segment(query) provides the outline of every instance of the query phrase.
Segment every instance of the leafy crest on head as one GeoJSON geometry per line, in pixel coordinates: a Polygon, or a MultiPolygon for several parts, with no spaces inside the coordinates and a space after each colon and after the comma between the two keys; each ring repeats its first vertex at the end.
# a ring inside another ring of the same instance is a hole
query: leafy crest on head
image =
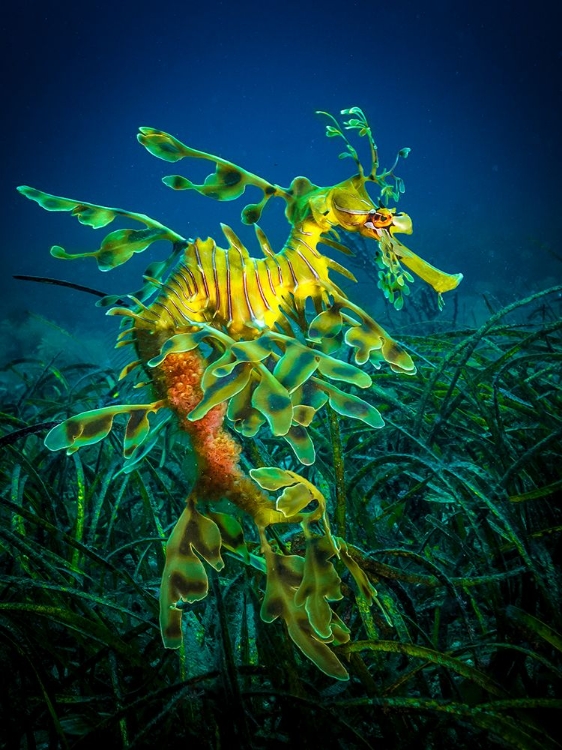
{"type": "Polygon", "coordinates": [[[373,182],[381,187],[380,200],[384,206],[391,197],[395,201],[399,200],[400,194],[405,192],[404,180],[393,173],[401,158],[408,158],[411,148],[402,148],[398,153],[392,167],[377,174],[379,166],[378,151],[367,119],[361,108],[357,107],[347,109],[340,110],[342,115],[352,115],[349,119],[343,121],[343,128],[333,115],[327,112],[318,110],[316,114],[320,114],[330,119],[332,123],[326,126],[326,137],[340,137],[345,141],[346,150],[339,154],[339,159],[352,158],[358,169],[359,176],[363,183],[368,182],[373,182]],[[357,151],[347,138],[343,130],[357,130],[360,137],[367,136],[369,142],[371,158],[371,168],[367,176],[359,158],[357,151]]]}

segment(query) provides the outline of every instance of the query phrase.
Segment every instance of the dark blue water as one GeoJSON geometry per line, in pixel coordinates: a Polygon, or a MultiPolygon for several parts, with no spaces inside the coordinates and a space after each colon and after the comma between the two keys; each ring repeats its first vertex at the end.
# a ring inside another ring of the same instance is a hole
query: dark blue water
{"type": "MultiPolygon", "coordinates": [[[[426,3],[320,2],[301,1],[209,2],[101,3],[101,11],[80,3],[21,2],[2,16],[3,119],[1,316],[4,320],[1,339],[26,337],[28,312],[48,316],[67,327],[103,328],[107,323],[86,294],[12,280],[14,273],[56,276],[114,293],[138,289],[141,274],[151,258],[141,256],[115,272],[101,274],[93,261],[67,263],[50,258],[49,247],[57,243],[72,251],[97,249],[103,230],[93,232],[65,214],[48,214],[15,193],[15,185],[25,183],[55,194],[147,213],[187,236],[220,236],[219,221],[238,227],[239,210],[249,201],[223,204],[189,193],[175,193],[161,184],[161,176],[178,171],[197,180],[206,174],[199,164],[168,165],[145,152],[134,139],[138,126],[146,125],[169,131],[191,146],[216,153],[283,186],[302,173],[318,184],[333,184],[351,174],[352,161],[337,159],[341,144],[324,137],[324,125],[314,110],[361,106],[372,123],[383,166],[391,164],[398,149],[407,146],[413,150],[399,171],[407,187],[399,207],[413,217],[415,233],[406,244],[445,271],[465,273],[459,293],[467,306],[476,304],[483,290],[506,302],[561,279],[562,236],[560,135],[562,46],[554,2],[426,3]]],[[[263,225],[278,245],[285,239],[281,205],[269,207],[263,225]]]]}

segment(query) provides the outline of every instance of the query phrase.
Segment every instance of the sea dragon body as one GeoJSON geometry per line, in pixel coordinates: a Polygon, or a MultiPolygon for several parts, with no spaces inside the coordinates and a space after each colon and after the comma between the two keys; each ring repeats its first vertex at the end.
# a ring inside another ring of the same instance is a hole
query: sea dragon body
{"type": "Polygon", "coordinates": [[[312,465],[316,454],[307,427],[326,402],[339,415],[359,419],[376,429],[384,424],[377,410],[367,401],[338,387],[341,383],[365,389],[372,383],[364,365],[388,363],[395,373],[415,373],[413,359],[360,307],[351,301],[329,276],[332,270],[354,280],[348,270],[319,251],[320,244],[348,253],[335,230],[358,233],[379,243],[380,287],[389,297],[413,280],[402,264],[432,285],[439,295],[457,286],[463,276],[445,274],[421,259],[397,240],[395,234],[413,231],[409,216],[373,203],[365,187],[370,181],[381,188],[381,200],[400,197],[404,183],[393,172],[399,157],[407,156],[409,149],[402,149],[392,169],[379,174],[377,150],[364,114],[357,107],[342,112],[353,116],[343,125],[368,137],[373,165],[368,175],[338,122],[330,116],[328,135],[342,137],[359,173],[327,189],[298,176],[287,189],[269,182],[221,158],[190,148],[163,131],[141,127],[138,140],[152,154],[171,163],[191,157],[214,162],[216,170],[199,186],[179,175],[164,178],[164,183],[177,190],[192,189],[219,200],[235,200],[249,185],[262,191],[262,200],[243,209],[242,222],[253,225],[264,258],[253,258],[231,228],[221,224],[228,246],[221,249],[212,238],[188,240],[145,215],[54,196],[25,186],[19,190],[48,210],[70,211],[82,222],[98,229],[118,216],[144,224],[144,228],[111,231],[95,252],[70,254],[57,246],[50,252],[60,258],[95,257],[101,270],[112,269],[160,239],[173,243],[170,258],[147,269],[144,285],[127,306],[112,306],[108,314],[125,316],[118,346],[134,346],[138,357],[121,374],[147,372],[158,399],[147,404],[114,405],[73,416],[50,431],[45,444],[52,450],[66,449],[68,453],[101,440],[112,429],[114,416],[128,414],[123,450],[130,466],[140,461],[151,429],[148,414],[168,408],[189,434],[199,471],[185,509],[168,542],[161,592],[160,622],[165,646],[180,646],[182,602],[194,602],[206,596],[208,583],[203,560],[218,570],[222,568],[221,546],[248,563],[250,558],[239,522],[227,514],[200,510],[201,504],[226,498],[251,516],[257,526],[267,582],[261,615],[264,620],[284,619],[290,636],[306,655],[331,677],[347,679],[347,672],[327,644],[348,641],[350,632],[328,603],[341,598],[340,581],[330,558],[339,557],[369,601],[375,590],[350,554],[345,542],[331,533],[323,493],[296,472],[277,467],[253,468],[250,479],[239,467],[240,445],[225,428],[225,419],[243,437],[254,437],[263,426],[289,443],[301,465],[312,465]],[[283,199],[291,233],[277,254],[257,223],[266,204],[273,196],[283,199]],[[307,548],[305,557],[276,553],[267,537],[266,528],[274,523],[300,523],[307,548]],[[334,356],[343,345],[353,349],[354,365],[334,356]],[[273,504],[266,492],[283,492],[273,504]]]}

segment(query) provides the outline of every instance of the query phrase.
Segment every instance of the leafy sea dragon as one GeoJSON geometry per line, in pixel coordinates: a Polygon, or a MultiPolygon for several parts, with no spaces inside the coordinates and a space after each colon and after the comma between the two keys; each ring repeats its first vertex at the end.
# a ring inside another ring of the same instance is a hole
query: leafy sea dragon
{"type": "Polygon", "coordinates": [[[296,471],[274,466],[252,469],[248,477],[239,466],[240,445],[224,424],[250,439],[263,428],[288,442],[301,465],[313,465],[316,452],[307,428],[326,403],[340,416],[361,420],[374,429],[384,425],[377,408],[350,390],[368,389],[372,380],[364,367],[369,363],[378,369],[384,361],[397,373],[414,374],[412,358],[364,310],[349,299],[330,277],[332,270],[354,280],[352,273],[320,251],[320,244],[349,254],[337,231],[357,233],[378,243],[379,286],[398,308],[413,278],[404,266],[430,284],[439,295],[456,287],[463,276],[441,273],[402,244],[395,235],[413,231],[410,217],[384,205],[389,198],[398,199],[405,185],[394,172],[400,158],[408,155],[409,149],[401,149],[391,170],[379,171],[378,152],[366,116],[356,107],[343,111],[343,126],[328,113],[327,135],[345,140],[344,156],[356,162],[357,174],[331,187],[317,187],[305,177],[297,177],[285,189],[218,157],[189,147],[165,132],[142,126],[137,140],[154,156],[172,163],[188,158],[212,162],[216,169],[199,185],[177,174],[162,180],[174,190],[193,190],[220,201],[237,199],[249,186],[261,192],[261,200],[242,209],[242,223],[253,226],[264,258],[253,258],[231,227],[221,225],[228,247],[219,247],[212,238],[188,240],[146,215],[59,197],[25,186],[18,191],[50,211],[69,211],[83,224],[100,229],[120,217],[142,226],[109,232],[96,251],[70,254],[57,245],[50,252],[59,259],[95,258],[101,271],[113,269],[158,241],[167,240],[173,246],[168,260],[148,266],[141,291],[128,297],[128,307],[108,298],[109,315],[124,316],[117,346],[133,346],[137,357],[120,374],[147,373],[156,399],[149,403],[112,405],[73,416],[51,430],[44,441],[48,449],[72,452],[106,438],[117,415],[127,415],[123,452],[130,467],[141,460],[155,439],[148,415],[167,409],[189,435],[197,464],[197,479],[168,542],[160,596],[160,626],[165,647],[180,647],[182,608],[207,596],[208,582],[204,562],[219,571],[223,566],[221,547],[247,562],[259,560],[267,576],[261,616],[267,623],[281,616],[294,643],[322,670],[335,679],[347,679],[347,672],[329,645],[349,641],[349,630],[329,604],[342,598],[340,580],[332,561],[336,557],[346,566],[369,602],[377,592],[349,553],[345,541],[331,534],[325,498],[319,490],[296,471]],[[281,251],[275,252],[257,222],[271,198],[282,199],[291,231],[281,251]],[[267,528],[277,523],[302,525],[306,555],[281,554],[271,543],[267,528]],[[240,523],[233,515],[215,511],[208,504],[225,498],[253,518],[264,558],[249,555],[240,523]],[[365,171],[345,130],[367,137],[371,158],[371,170],[365,171]],[[379,206],[374,204],[365,188],[368,182],[380,188],[379,206]],[[354,365],[335,356],[343,346],[353,350],[354,365]],[[267,494],[282,491],[274,502],[267,494]]]}

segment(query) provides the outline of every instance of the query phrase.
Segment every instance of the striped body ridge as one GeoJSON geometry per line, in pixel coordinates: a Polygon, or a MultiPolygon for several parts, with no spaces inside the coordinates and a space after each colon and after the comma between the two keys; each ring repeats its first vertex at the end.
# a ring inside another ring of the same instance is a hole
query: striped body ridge
{"type": "Polygon", "coordinates": [[[161,286],[155,299],[139,316],[141,326],[147,325],[169,330],[184,329],[192,324],[205,323],[225,332],[236,340],[253,338],[266,328],[271,329],[277,324],[283,326],[286,314],[303,308],[307,298],[312,298],[317,306],[332,293],[343,295],[342,291],[329,279],[328,270],[339,266],[316,250],[319,234],[315,227],[294,229],[282,250],[274,254],[262,230],[255,228],[265,258],[252,258],[243,243],[229,227],[223,225],[223,231],[228,241],[228,248],[219,247],[212,238],[193,240],[187,245],[175,269],[161,286]]]}

